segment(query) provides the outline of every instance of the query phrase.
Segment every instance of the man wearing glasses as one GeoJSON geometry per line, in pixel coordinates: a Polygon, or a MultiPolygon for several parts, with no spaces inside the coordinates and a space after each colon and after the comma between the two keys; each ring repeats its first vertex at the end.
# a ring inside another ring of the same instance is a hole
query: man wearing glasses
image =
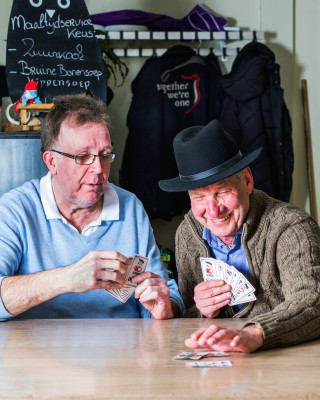
{"type": "Polygon", "coordinates": [[[148,218],[141,204],[134,195],[113,185],[108,182],[110,167],[114,159],[109,131],[109,120],[104,103],[84,95],[59,96],[43,123],[41,135],[43,159],[49,171],[41,180],[32,180],[4,195],[0,201],[0,278],[1,286],[0,321],[13,317],[22,318],[133,318],[138,317],[164,319],[184,314],[184,306],[175,282],[168,278],[161,261],[148,218]],[[121,289],[125,282],[124,277],[130,264],[129,257],[138,254],[149,258],[147,271],[133,278],[132,283],[138,284],[133,295],[124,304],[109,294],[107,289],[121,289]]]}

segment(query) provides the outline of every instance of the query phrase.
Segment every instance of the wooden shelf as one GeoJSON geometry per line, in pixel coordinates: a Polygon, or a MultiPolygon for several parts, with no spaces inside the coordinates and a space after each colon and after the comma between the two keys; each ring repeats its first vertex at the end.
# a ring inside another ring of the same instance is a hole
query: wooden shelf
{"type": "Polygon", "coordinates": [[[17,108],[20,110],[25,110],[31,112],[47,112],[52,108],[53,104],[54,103],[44,103],[38,104],[34,103],[30,103],[24,106],[21,103],[17,105],[17,108]]]}
{"type": "MultiPolygon", "coordinates": [[[[39,130],[41,129],[41,125],[28,125],[28,117],[27,112],[47,112],[52,108],[53,104],[54,103],[43,103],[39,104],[33,103],[28,103],[28,104],[24,106],[20,103],[16,106],[18,107],[16,108],[20,110],[20,114],[19,116],[21,125],[17,126],[18,130],[26,131],[31,130],[39,130]]],[[[8,128],[6,129],[10,129],[12,128],[8,128]]]]}

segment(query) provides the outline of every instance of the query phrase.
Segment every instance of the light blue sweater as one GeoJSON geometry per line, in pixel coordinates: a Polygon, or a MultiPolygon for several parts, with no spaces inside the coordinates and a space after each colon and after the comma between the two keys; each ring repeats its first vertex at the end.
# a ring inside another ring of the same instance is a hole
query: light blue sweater
{"type": "MultiPolygon", "coordinates": [[[[113,250],[121,253],[128,257],[138,254],[149,258],[147,269],[165,278],[170,289],[170,296],[179,306],[183,316],[185,308],[175,281],[168,278],[159,253],[148,218],[140,201],[132,194],[113,185],[119,198],[119,220],[111,221],[103,221],[95,232],[87,236],[82,235],[58,219],[47,220],[40,198],[40,191],[39,180],[32,180],[2,196],[0,200],[0,285],[4,277],[9,276],[33,273],[69,265],[78,261],[92,250],[113,250]]],[[[66,293],[26,311],[15,318],[149,318],[150,314],[133,295],[124,304],[102,289],[81,293],[66,293]]],[[[0,322],[13,316],[5,308],[1,298],[0,305],[0,322]]]]}

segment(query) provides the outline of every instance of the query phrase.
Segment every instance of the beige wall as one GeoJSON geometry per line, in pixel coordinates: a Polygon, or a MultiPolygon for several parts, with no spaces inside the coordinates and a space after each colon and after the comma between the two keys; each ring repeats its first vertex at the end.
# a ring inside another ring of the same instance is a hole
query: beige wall
{"type": "MultiPolygon", "coordinates": [[[[306,79],[308,87],[309,108],[311,131],[312,151],[314,175],[316,204],[317,208],[318,224],[320,219],[320,159],[319,155],[320,143],[320,122],[319,115],[320,105],[319,101],[320,89],[319,71],[320,61],[319,42],[320,44],[320,28],[319,24],[320,8],[320,2],[316,0],[298,0],[296,4],[295,29],[295,57],[294,61],[295,75],[293,85],[300,89],[300,85],[301,79],[306,79]]],[[[298,90],[294,95],[294,104],[293,113],[295,117],[294,121],[295,137],[302,136],[303,124],[303,119],[301,97],[301,92],[298,90]],[[301,131],[301,136],[296,133],[301,131]]],[[[307,177],[302,172],[300,166],[299,159],[297,159],[295,179],[294,201],[303,208],[303,203],[299,201],[303,187],[300,183],[307,177]]],[[[297,158],[301,152],[296,138],[296,146],[297,158]]]]}
{"type": "MultiPolygon", "coordinates": [[[[320,124],[317,115],[319,104],[318,96],[320,84],[316,74],[319,68],[320,54],[318,50],[320,39],[319,17],[320,13],[320,2],[315,0],[208,0],[204,4],[216,13],[226,17],[229,21],[229,25],[251,30],[261,30],[265,32],[265,44],[276,54],[276,61],[281,65],[280,74],[286,102],[292,117],[295,160],[294,181],[291,199],[293,203],[309,212],[309,202],[307,178],[305,140],[301,94],[301,79],[307,79],[309,96],[314,174],[316,178],[320,173],[320,158],[317,151],[319,147],[320,137],[317,133],[320,124]]],[[[112,181],[118,183],[118,170],[121,164],[122,154],[127,133],[126,118],[131,99],[131,83],[146,59],[132,58],[127,58],[126,62],[131,70],[124,86],[114,89],[114,98],[110,105],[110,111],[113,122],[113,140],[117,157],[111,176],[112,181]]],[[[189,0],[85,0],[90,14],[123,9],[134,9],[165,14],[178,18],[185,16],[199,1],[189,0]]],[[[164,246],[173,248],[174,233],[181,218],[177,218],[170,223],[160,220],[153,220],[152,222],[158,242],[164,246]]],[[[1,3],[0,28],[0,64],[5,65],[5,40],[11,6],[11,0],[6,0],[1,3]]],[[[317,209],[320,210],[320,184],[315,178],[317,209]]],[[[228,61],[220,64],[224,73],[229,71],[234,58],[229,57],[228,61]]],[[[246,42],[231,43],[231,46],[244,46],[246,42]]]]}

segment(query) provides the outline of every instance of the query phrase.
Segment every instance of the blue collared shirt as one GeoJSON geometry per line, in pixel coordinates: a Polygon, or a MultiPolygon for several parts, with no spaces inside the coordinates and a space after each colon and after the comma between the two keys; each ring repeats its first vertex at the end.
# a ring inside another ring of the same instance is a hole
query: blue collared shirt
{"type": "MultiPolygon", "coordinates": [[[[175,280],[169,278],[160,257],[160,253],[155,241],[148,217],[140,201],[132,194],[112,184],[106,189],[108,194],[104,198],[103,209],[95,224],[97,228],[87,235],[81,234],[64,220],[55,203],[50,202],[50,192],[53,196],[50,173],[44,181],[35,179],[3,195],[0,201],[0,284],[8,276],[31,274],[74,264],[94,250],[114,250],[128,257],[139,254],[149,258],[147,270],[166,279],[170,292],[170,299],[179,305],[182,317],[186,311],[175,280]],[[46,206],[42,203],[42,194],[49,196],[46,206]],[[47,192],[46,187],[52,190],[47,192]]],[[[52,318],[150,318],[151,314],[133,294],[123,303],[104,290],[99,289],[80,293],[66,293],[33,307],[16,317],[17,319],[52,318]]],[[[5,307],[0,295],[0,322],[13,317],[5,307]]]]}
{"type": "Polygon", "coordinates": [[[231,248],[225,244],[215,235],[208,229],[204,226],[203,234],[203,238],[208,242],[210,249],[210,253],[211,257],[224,262],[235,267],[239,271],[249,280],[249,267],[246,255],[243,248],[241,244],[241,238],[243,227],[236,233],[233,241],[233,245],[231,248]]]}

